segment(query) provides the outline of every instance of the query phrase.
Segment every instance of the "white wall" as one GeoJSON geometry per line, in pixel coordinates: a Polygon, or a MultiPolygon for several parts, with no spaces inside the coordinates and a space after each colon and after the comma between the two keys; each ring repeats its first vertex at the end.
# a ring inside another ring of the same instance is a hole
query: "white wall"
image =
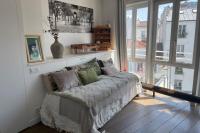
{"type": "MultiPolygon", "coordinates": [[[[48,6],[47,0],[0,0],[0,24],[0,59],[1,63],[0,76],[1,74],[0,83],[0,133],[15,133],[34,124],[40,120],[38,110],[41,105],[46,92],[45,91],[41,80],[40,75],[47,72],[58,70],[62,68],[67,65],[73,65],[82,63],[94,57],[105,59],[109,57],[110,53],[106,52],[97,54],[92,54],[81,56],[72,56],[68,54],[70,50],[66,50],[67,57],[63,59],[55,60],[47,60],[41,64],[27,65],[26,60],[26,56],[24,44],[24,34],[37,34],[41,35],[42,39],[43,49],[46,57],[51,57],[50,49],[49,48],[53,41],[49,35],[42,32],[46,27],[46,19],[48,11],[48,6]]],[[[67,2],[92,8],[96,11],[94,12],[96,24],[101,24],[102,16],[102,11],[101,9],[102,5],[101,0],[67,0],[67,2]]],[[[67,48],[71,43],[82,43],[91,41],[91,34],[85,33],[78,33],[74,34],[70,33],[60,34],[60,42],[64,44],[67,48]]]]}
{"type": "Polygon", "coordinates": [[[0,3],[0,40],[0,76],[1,74],[0,81],[0,133],[15,133],[20,130],[27,126],[27,121],[26,117],[27,112],[26,105],[26,96],[24,70],[23,62],[24,56],[22,35],[20,31],[22,31],[19,18],[17,13],[18,11],[16,4],[16,0],[1,0],[0,3]]]}
{"type": "MultiPolygon", "coordinates": [[[[75,58],[71,57],[69,47],[71,44],[78,43],[91,43],[91,33],[63,33],[59,35],[59,40],[66,48],[65,50],[66,58],[58,60],[47,60],[47,58],[51,58],[52,56],[50,51],[50,47],[53,42],[53,37],[48,33],[44,33],[44,31],[49,29],[48,25],[47,16],[49,15],[48,4],[48,0],[20,0],[21,2],[22,15],[23,19],[24,30],[24,34],[37,34],[41,35],[42,41],[43,51],[47,61],[42,64],[30,65],[26,65],[25,68],[26,83],[27,89],[26,87],[28,106],[28,120],[29,126],[39,121],[40,117],[38,111],[44,98],[45,94],[44,88],[40,76],[41,74],[61,69],[67,65],[79,64],[87,61],[87,60],[97,56],[107,56],[108,53],[94,54],[90,55],[89,57],[85,56],[75,58]],[[70,58],[66,57],[70,55],[70,58]]],[[[94,21],[96,25],[101,24],[102,16],[101,10],[102,6],[101,0],[62,0],[62,1],[91,8],[95,9],[94,10],[94,21]]]]}
{"type": "MultiPolygon", "coordinates": [[[[47,16],[49,16],[48,4],[48,0],[21,0],[21,1],[23,16],[24,30],[25,34],[38,34],[42,36],[43,45],[44,49],[45,56],[50,57],[52,56],[50,51],[50,47],[54,40],[52,36],[48,33],[44,33],[44,30],[49,30],[47,16]]],[[[81,43],[90,43],[91,41],[91,34],[89,33],[61,33],[59,37],[59,41],[66,47],[65,54],[69,54],[70,52],[69,46],[72,44],[81,43]]],[[[94,9],[94,23],[95,25],[102,24],[102,4],[101,0],[60,0],[69,3],[91,8],[94,9]]]]}
{"type": "MultiPolygon", "coordinates": [[[[118,15],[117,7],[118,3],[117,5],[118,0],[102,0],[102,23],[105,24],[109,24],[111,25],[112,37],[111,35],[112,39],[112,44],[114,49],[116,49],[116,45],[117,33],[116,28],[117,30],[118,19],[117,15],[118,15]]],[[[116,51],[113,56],[113,61],[114,59],[115,66],[119,68],[119,65],[117,57],[117,51],[116,51]]]]}
{"type": "Polygon", "coordinates": [[[115,48],[116,42],[116,37],[117,33],[116,32],[117,20],[118,22],[117,17],[117,13],[118,15],[117,8],[117,0],[102,0],[103,4],[102,5],[102,19],[103,17],[102,22],[105,24],[111,24],[112,34],[112,43],[114,46],[115,48]]]}

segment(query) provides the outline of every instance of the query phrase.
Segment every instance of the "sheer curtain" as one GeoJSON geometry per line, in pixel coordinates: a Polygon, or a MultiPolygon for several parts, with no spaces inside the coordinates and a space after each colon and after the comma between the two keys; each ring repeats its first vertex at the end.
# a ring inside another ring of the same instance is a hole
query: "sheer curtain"
{"type": "Polygon", "coordinates": [[[117,21],[118,19],[117,28],[117,33],[116,38],[117,36],[116,42],[116,46],[118,54],[118,57],[120,68],[122,71],[127,71],[128,69],[127,57],[126,42],[126,20],[125,22],[126,17],[126,13],[125,0],[118,0],[118,16],[116,17],[118,17],[117,21]]]}

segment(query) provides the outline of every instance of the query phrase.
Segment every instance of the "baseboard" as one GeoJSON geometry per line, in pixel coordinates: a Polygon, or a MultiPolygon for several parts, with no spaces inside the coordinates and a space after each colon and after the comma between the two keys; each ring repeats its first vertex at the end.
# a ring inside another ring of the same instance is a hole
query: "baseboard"
{"type": "Polygon", "coordinates": [[[200,97],[194,96],[191,94],[184,93],[179,91],[173,90],[166,88],[161,87],[152,85],[150,84],[143,83],[142,85],[143,89],[147,89],[148,90],[153,91],[155,97],[155,92],[170,96],[178,98],[184,100],[196,103],[200,103],[200,97]]]}
{"type": "Polygon", "coordinates": [[[28,126],[30,127],[40,122],[41,121],[40,117],[37,117],[33,119],[28,122],[28,126]]]}

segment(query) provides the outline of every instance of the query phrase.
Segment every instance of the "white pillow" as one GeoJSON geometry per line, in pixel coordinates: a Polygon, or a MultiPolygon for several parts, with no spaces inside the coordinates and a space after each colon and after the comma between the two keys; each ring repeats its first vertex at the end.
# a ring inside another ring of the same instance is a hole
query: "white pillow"
{"type": "Polygon", "coordinates": [[[108,67],[113,66],[113,61],[111,57],[110,59],[109,59],[106,61],[102,61],[104,66],[104,67],[108,67]]]}

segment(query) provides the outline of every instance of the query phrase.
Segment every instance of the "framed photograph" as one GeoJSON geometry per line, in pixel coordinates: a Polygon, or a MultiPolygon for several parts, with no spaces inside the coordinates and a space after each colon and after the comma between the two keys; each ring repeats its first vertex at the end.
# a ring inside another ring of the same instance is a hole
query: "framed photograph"
{"type": "Polygon", "coordinates": [[[27,58],[27,62],[30,63],[43,62],[44,60],[43,52],[42,49],[41,40],[39,35],[27,35],[25,36],[26,42],[26,48],[27,58]]]}
{"type": "Polygon", "coordinates": [[[81,6],[67,3],[60,0],[48,0],[49,6],[49,16],[51,21],[53,25],[54,28],[55,26],[55,18],[56,20],[56,25],[59,32],[64,33],[91,33],[94,20],[94,10],[91,8],[81,6]]]}

